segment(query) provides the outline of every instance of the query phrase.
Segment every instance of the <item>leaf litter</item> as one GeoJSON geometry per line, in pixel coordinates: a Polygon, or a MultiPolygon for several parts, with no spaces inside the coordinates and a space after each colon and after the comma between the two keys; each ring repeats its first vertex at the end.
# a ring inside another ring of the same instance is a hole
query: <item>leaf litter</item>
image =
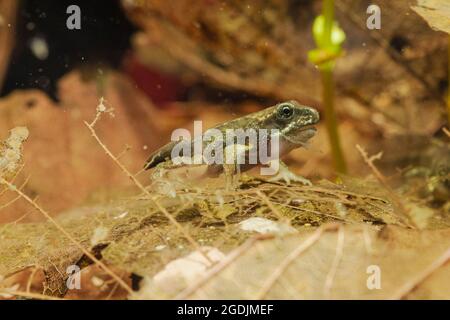
{"type": "MultiPolygon", "coordinates": [[[[162,298],[226,298],[243,299],[266,298],[278,299],[301,298],[319,299],[324,298],[348,299],[353,298],[448,298],[449,291],[450,220],[444,211],[431,211],[411,195],[404,195],[400,201],[413,206],[411,220],[420,221],[414,228],[405,223],[405,217],[397,211],[390,190],[375,180],[367,179],[345,178],[338,184],[323,179],[310,186],[269,182],[261,178],[243,175],[238,189],[230,191],[210,187],[222,183],[214,179],[205,182],[203,186],[190,186],[177,190],[177,197],[157,193],[145,186],[123,166],[101,141],[94,129],[97,120],[86,124],[102,148],[136,184],[142,193],[136,196],[124,196],[109,202],[71,209],[52,219],[32,198],[25,199],[49,219],[46,223],[11,223],[0,226],[0,294],[33,298],[62,297],[78,298],[76,290],[67,290],[67,267],[77,264],[90,277],[81,284],[105,282],[98,291],[108,291],[108,297],[157,299],[162,298]],[[367,283],[369,266],[377,266],[382,272],[382,289],[370,290],[367,283]],[[30,269],[42,271],[42,276],[30,276],[30,269]],[[248,227],[249,220],[254,226],[248,227]]],[[[7,189],[14,184],[2,176],[1,184],[7,189]]],[[[25,196],[18,188],[10,191],[25,196]]]]}

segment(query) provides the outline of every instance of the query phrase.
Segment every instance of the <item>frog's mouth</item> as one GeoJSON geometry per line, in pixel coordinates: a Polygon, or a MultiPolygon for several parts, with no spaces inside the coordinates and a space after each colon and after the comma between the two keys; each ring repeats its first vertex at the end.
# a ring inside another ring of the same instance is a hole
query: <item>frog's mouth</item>
{"type": "Polygon", "coordinates": [[[301,128],[295,132],[296,133],[286,135],[285,137],[289,142],[302,145],[304,144],[310,139],[314,136],[317,131],[316,127],[313,125],[308,125],[301,128]]]}

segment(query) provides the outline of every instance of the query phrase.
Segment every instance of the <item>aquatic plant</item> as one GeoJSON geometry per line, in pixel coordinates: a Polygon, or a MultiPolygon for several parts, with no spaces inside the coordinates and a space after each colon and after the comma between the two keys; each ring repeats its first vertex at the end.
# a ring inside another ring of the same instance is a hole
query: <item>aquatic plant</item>
{"type": "Polygon", "coordinates": [[[346,164],[342,150],[337,125],[337,120],[333,100],[334,93],[333,72],[335,59],[342,53],[342,44],[345,40],[345,34],[334,20],[334,0],[323,0],[322,14],[316,17],[312,29],[317,48],[309,52],[308,56],[309,60],[319,68],[322,80],[322,96],[325,114],[325,121],[330,143],[334,164],[338,173],[346,173],[347,169],[346,164]]]}

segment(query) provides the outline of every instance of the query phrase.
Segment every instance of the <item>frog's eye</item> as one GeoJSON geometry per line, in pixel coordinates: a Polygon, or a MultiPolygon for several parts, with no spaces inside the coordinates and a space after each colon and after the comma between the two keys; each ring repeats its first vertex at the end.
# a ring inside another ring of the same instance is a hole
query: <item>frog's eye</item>
{"type": "Polygon", "coordinates": [[[285,103],[278,106],[277,115],[278,119],[283,120],[287,120],[291,119],[294,113],[294,109],[292,105],[285,103]]]}

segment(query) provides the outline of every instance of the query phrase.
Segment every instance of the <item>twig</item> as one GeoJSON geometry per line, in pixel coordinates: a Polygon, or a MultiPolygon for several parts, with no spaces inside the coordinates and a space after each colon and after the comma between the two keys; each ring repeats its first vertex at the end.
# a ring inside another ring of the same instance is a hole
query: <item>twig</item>
{"type": "Polygon", "coordinates": [[[117,290],[118,289],[118,285],[116,282],[113,286],[113,287],[106,298],[104,299],[106,300],[110,300],[117,290]]]}
{"type": "Polygon", "coordinates": [[[374,161],[381,158],[382,153],[369,157],[366,151],[360,146],[356,145],[357,150],[358,150],[366,163],[372,171],[377,179],[387,190],[389,194],[388,195],[401,213],[406,221],[404,221],[407,225],[411,227],[411,223],[414,228],[418,228],[417,227],[410,217],[408,211],[403,204],[402,200],[398,197],[396,193],[388,184],[386,179],[383,175],[374,164],[374,161]]]}
{"type": "MultiPolygon", "coordinates": [[[[450,137],[450,131],[445,127],[442,128],[442,129],[447,136],[448,137],[450,137]]],[[[449,100],[450,102],[450,97],[449,100]]]]}
{"type": "Polygon", "coordinates": [[[36,274],[39,269],[35,266],[32,271],[32,272],[29,277],[27,282],[26,291],[28,293],[32,292],[31,291],[31,286],[34,279],[35,274],[36,274]]]}
{"type": "Polygon", "coordinates": [[[120,284],[125,290],[131,294],[133,292],[131,288],[118,276],[110,269],[103,263],[94,256],[91,252],[84,248],[82,244],[80,243],[71,235],[46,211],[33,200],[14,185],[4,179],[5,178],[0,177],[0,184],[7,186],[11,190],[17,193],[31,205],[36,209],[45,217],[62,233],[77,247],[88,257],[96,264],[100,267],[120,284]]]}
{"type": "Polygon", "coordinates": [[[364,225],[363,228],[363,234],[364,242],[366,250],[369,255],[372,255],[374,251],[371,237],[369,233],[369,227],[366,225],[364,225]]]}
{"type": "Polygon", "coordinates": [[[431,265],[426,268],[418,275],[413,279],[402,286],[390,299],[401,299],[405,297],[412,291],[421,283],[429,277],[438,269],[450,260],[450,247],[444,253],[444,254],[434,261],[431,265]]]}
{"type": "Polygon", "coordinates": [[[99,138],[95,131],[94,126],[99,117],[99,112],[96,117],[92,123],[84,122],[90,131],[92,136],[102,148],[104,151],[116,164],[139,189],[148,197],[169,220],[183,235],[193,247],[201,253],[208,261],[212,263],[211,259],[203,251],[199,245],[189,234],[173,216],[162,206],[154,198],[150,193],[130,171],[117,159],[103,142],[99,138]]]}
{"type": "Polygon", "coordinates": [[[336,229],[337,224],[331,224],[329,225],[321,226],[309,237],[304,241],[285,258],[277,268],[265,282],[261,288],[255,299],[259,300],[264,299],[274,285],[283,274],[290,265],[295,260],[304,252],[319,240],[322,234],[326,230],[331,230],[336,229]]]}
{"type": "Polygon", "coordinates": [[[1,289],[0,287],[0,294],[4,294],[8,295],[17,296],[35,299],[48,300],[67,300],[67,299],[44,295],[42,294],[27,292],[19,291],[15,291],[17,290],[12,291],[5,289],[1,289]]]}
{"type": "MultiPolygon", "coordinates": [[[[19,199],[22,197],[19,194],[18,196],[5,204],[0,206],[0,211],[11,205],[19,199]]],[[[27,178],[24,182],[19,188],[21,190],[23,189],[28,182],[30,177],[27,177],[27,178]]]]}
{"type": "Polygon", "coordinates": [[[261,236],[254,237],[248,240],[242,245],[233,251],[208,271],[205,276],[200,279],[195,283],[184,290],[175,297],[175,300],[179,300],[186,299],[192,295],[198,290],[202,288],[208,281],[220,272],[226,268],[233,262],[253,247],[255,243],[259,241],[268,239],[273,238],[273,235],[259,235],[261,236]]]}
{"type": "MultiPolygon", "coordinates": [[[[279,202],[271,201],[271,203],[279,205],[284,207],[289,208],[300,211],[312,213],[319,215],[321,215],[334,219],[346,222],[349,222],[349,220],[344,219],[344,218],[321,212],[319,211],[302,208],[300,207],[287,204],[284,204],[279,202]]],[[[245,196],[251,199],[256,199],[250,196],[245,196]]]]}
{"type": "Polygon", "coordinates": [[[332,266],[326,278],[325,284],[324,287],[324,295],[327,300],[330,296],[332,286],[337,270],[338,267],[343,254],[344,240],[344,228],[341,226],[339,226],[338,231],[338,239],[336,249],[336,253],[332,263],[332,266]]]}
{"type": "Polygon", "coordinates": [[[260,190],[257,190],[256,193],[263,201],[269,208],[278,218],[278,219],[283,220],[283,216],[280,212],[267,197],[267,196],[263,194],[260,190]]]}
{"type": "Polygon", "coordinates": [[[380,160],[383,154],[382,152],[381,152],[377,154],[370,157],[369,157],[367,153],[361,146],[357,144],[356,147],[358,151],[359,151],[363,158],[366,163],[372,171],[379,182],[381,182],[385,188],[390,189],[390,187],[387,183],[386,179],[384,176],[373,163],[376,160],[380,160]]]}
{"type": "MultiPolygon", "coordinates": [[[[24,167],[23,163],[22,165],[14,174],[11,178],[8,178],[8,179],[11,183],[15,183],[14,182],[24,167]]],[[[1,190],[0,193],[0,197],[4,195],[8,190],[8,188],[4,188],[4,190],[1,190]]],[[[30,176],[24,181],[27,182],[30,177],[30,176]]]]}

